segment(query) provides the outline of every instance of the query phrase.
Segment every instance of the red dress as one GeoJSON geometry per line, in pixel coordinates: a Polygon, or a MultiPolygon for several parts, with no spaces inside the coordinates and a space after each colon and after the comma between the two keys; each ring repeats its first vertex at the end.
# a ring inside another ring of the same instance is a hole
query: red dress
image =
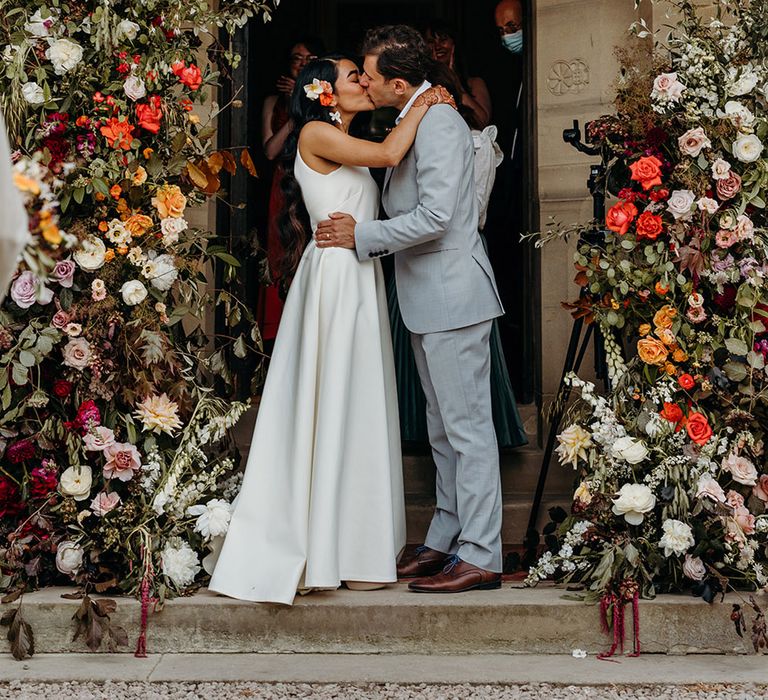
{"type": "MultiPolygon", "coordinates": [[[[263,340],[273,340],[276,336],[283,308],[283,302],[280,298],[278,291],[279,285],[279,270],[283,252],[279,237],[278,217],[282,210],[284,200],[280,185],[283,173],[282,167],[277,163],[274,168],[268,208],[268,224],[266,246],[266,252],[272,284],[261,288],[259,298],[259,311],[257,318],[263,340]]],[[[271,124],[272,132],[276,133],[289,119],[285,100],[279,97],[273,110],[271,124]]]]}

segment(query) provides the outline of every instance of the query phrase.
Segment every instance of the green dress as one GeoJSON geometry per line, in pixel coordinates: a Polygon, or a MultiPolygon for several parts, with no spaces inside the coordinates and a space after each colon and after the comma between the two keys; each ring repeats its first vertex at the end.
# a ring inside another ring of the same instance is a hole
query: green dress
{"type": "MultiPolygon", "coordinates": [[[[400,416],[401,439],[405,442],[428,443],[426,420],[426,399],[422,389],[411,346],[410,333],[404,324],[399,308],[394,273],[388,278],[388,302],[393,344],[400,416]]],[[[497,322],[494,318],[490,337],[492,410],[498,445],[503,448],[520,447],[528,442],[517,407],[503,352],[497,322]]]]}

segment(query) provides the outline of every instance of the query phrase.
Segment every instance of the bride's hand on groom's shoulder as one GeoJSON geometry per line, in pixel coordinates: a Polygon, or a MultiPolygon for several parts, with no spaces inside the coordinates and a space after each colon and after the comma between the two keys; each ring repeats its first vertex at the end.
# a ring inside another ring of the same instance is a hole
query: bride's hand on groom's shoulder
{"type": "Polygon", "coordinates": [[[355,249],[355,229],[356,221],[350,214],[335,212],[329,215],[329,219],[319,222],[314,236],[317,246],[321,248],[334,247],[338,247],[351,249],[355,249]]]}
{"type": "Polygon", "coordinates": [[[438,104],[448,104],[455,109],[458,107],[451,93],[443,86],[437,85],[428,89],[417,97],[414,103],[415,107],[426,105],[428,108],[438,104]]]}

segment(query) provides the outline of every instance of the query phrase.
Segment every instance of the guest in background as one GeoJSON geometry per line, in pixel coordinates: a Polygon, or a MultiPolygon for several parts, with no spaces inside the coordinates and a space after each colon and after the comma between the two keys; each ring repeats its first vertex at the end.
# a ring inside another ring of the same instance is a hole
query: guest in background
{"type": "Polygon", "coordinates": [[[4,299],[18,265],[19,257],[23,251],[29,238],[29,233],[27,216],[21,196],[14,183],[12,174],[10,152],[4,121],[0,113],[0,207],[4,213],[0,225],[0,303],[4,299]]]}
{"type": "MultiPolygon", "coordinates": [[[[325,53],[323,43],[315,37],[305,37],[292,44],[287,58],[286,71],[278,79],[276,85],[277,93],[269,96],[265,99],[262,112],[262,143],[267,160],[274,161],[280,155],[292,127],[288,114],[290,98],[299,72],[312,60],[325,53]]],[[[284,302],[280,293],[280,279],[279,270],[282,254],[277,223],[278,217],[283,207],[283,197],[280,187],[282,169],[277,164],[273,171],[268,211],[267,237],[265,246],[271,283],[260,289],[257,317],[262,338],[269,346],[276,336],[284,302]]]]}
{"type": "Polygon", "coordinates": [[[480,76],[469,76],[463,54],[458,44],[456,30],[448,23],[439,19],[434,19],[427,24],[423,33],[434,60],[448,67],[455,75],[454,83],[460,88],[460,94],[455,96],[461,112],[471,128],[482,130],[490,123],[492,112],[491,99],[485,81],[480,76]]]}

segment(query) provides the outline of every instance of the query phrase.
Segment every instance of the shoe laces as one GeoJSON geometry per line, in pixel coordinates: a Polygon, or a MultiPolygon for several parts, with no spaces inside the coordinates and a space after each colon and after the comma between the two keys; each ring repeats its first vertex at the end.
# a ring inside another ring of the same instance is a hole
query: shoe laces
{"type": "Polygon", "coordinates": [[[444,573],[451,573],[461,560],[457,555],[452,555],[448,561],[443,570],[444,573]]]}
{"type": "Polygon", "coordinates": [[[419,555],[423,553],[429,549],[426,545],[420,545],[416,547],[416,554],[419,555]]]}

